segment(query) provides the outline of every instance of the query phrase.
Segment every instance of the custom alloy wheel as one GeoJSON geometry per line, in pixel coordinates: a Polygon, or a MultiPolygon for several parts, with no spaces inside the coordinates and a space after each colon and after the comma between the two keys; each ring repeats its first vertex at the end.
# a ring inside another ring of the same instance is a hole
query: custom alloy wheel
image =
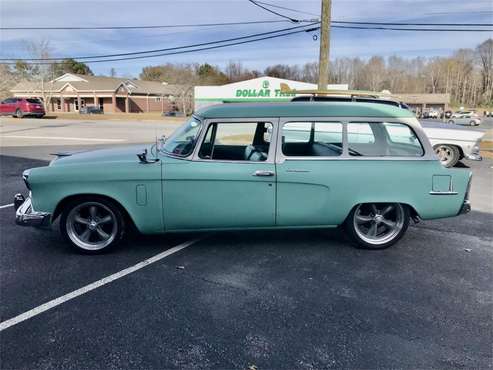
{"type": "Polygon", "coordinates": [[[369,204],[361,204],[355,207],[348,218],[346,225],[349,231],[359,246],[368,249],[383,249],[392,245],[400,239],[407,229],[409,222],[409,212],[407,207],[398,203],[373,203],[369,204]]]}
{"type": "Polygon", "coordinates": [[[459,150],[454,146],[441,144],[434,147],[435,152],[437,155],[442,165],[447,168],[455,166],[460,159],[460,155],[459,150]]]}
{"type": "Polygon", "coordinates": [[[97,253],[108,249],[118,243],[121,239],[123,235],[123,217],[119,209],[112,202],[102,199],[98,200],[83,201],[78,203],[71,203],[62,214],[60,225],[62,233],[78,250],[89,253],[97,253]]]}

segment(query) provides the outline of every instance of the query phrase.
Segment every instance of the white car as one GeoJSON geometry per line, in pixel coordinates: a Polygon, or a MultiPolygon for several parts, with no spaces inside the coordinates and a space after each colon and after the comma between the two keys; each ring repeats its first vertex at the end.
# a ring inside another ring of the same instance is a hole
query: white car
{"type": "Polygon", "coordinates": [[[477,126],[481,124],[481,120],[479,116],[473,111],[461,111],[453,114],[448,121],[449,124],[451,124],[477,126]]]}
{"type": "Polygon", "coordinates": [[[462,159],[477,160],[482,160],[480,153],[480,142],[485,133],[462,128],[453,128],[445,124],[421,124],[442,164],[446,167],[452,167],[456,165],[458,161],[462,159]]]}

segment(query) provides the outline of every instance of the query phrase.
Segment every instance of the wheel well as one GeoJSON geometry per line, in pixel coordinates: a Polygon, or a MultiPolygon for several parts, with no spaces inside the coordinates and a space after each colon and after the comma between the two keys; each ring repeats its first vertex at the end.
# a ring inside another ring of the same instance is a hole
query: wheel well
{"type": "Polygon", "coordinates": [[[52,222],[56,220],[61,214],[64,208],[71,202],[77,199],[81,198],[104,199],[113,203],[118,207],[124,216],[127,223],[129,225],[134,229],[137,230],[135,224],[126,209],[116,200],[108,196],[96,194],[75,194],[77,195],[72,195],[65,198],[60,201],[57,205],[53,214],[52,218],[52,222]]]}
{"type": "MultiPolygon", "coordinates": [[[[400,204],[408,208],[411,219],[412,219],[416,222],[422,218],[420,216],[414,207],[407,203],[395,202],[400,204]]],[[[360,203],[356,204],[352,207],[350,212],[348,214],[344,222],[345,223],[351,214],[351,213],[358,205],[362,204],[381,203],[387,203],[385,202],[363,202],[365,203],[360,203]]]]}

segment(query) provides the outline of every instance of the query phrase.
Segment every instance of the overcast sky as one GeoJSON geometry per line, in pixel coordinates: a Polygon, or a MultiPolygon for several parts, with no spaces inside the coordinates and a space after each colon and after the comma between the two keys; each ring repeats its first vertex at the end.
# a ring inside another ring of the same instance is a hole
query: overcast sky
{"type": "MultiPolygon", "coordinates": [[[[3,27],[28,26],[107,26],[226,22],[281,19],[254,6],[246,0],[182,0],[178,1],[162,0],[0,0],[1,23],[3,27]]],[[[96,55],[164,48],[239,36],[293,26],[289,23],[227,27],[118,31],[1,31],[1,57],[27,57],[25,43],[31,41],[49,40],[53,56],[96,55]]],[[[94,64],[89,65],[96,74],[108,74],[111,67],[115,68],[118,75],[137,76],[144,66],[169,62],[198,63],[207,62],[223,66],[229,61],[241,61],[245,67],[262,70],[269,64],[283,63],[300,64],[318,60],[318,41],[313,41],[311,34],[299,34],[280,39],[268,40],[256,43],[188,54],[139,60],[94,64]]],[[[493,0],[333,0],[332,20],[398,22],[430,22],[493,23],[493,0]]],[[[444,56],[459,48],[472,48],[492,35],[488,33],[447,33],[372,31],[364,30],[333,29],[331,35],[331,58],[346,56],[367,58],[373,55],[410,57],[419,56],[444,56]]],[[[295,0],[291,1],[265,0],[276,4],[318,14],[320,10],[320,0],[295,0]]],[[[278,10],[293,17],[306,18],[311,16],[278,10]]]]}

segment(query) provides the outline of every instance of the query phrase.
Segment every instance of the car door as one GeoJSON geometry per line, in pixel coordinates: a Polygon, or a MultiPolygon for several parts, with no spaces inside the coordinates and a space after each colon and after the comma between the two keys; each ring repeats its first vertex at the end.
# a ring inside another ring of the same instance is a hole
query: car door
{"type": "Polygon", "coordinates": [[[1,102],[0,107],[0,113],[3,115],[11,114],[12,113],[12,109],[13,103],[12,105],[13,100],[12,98],[8,98],[1,102]]]}
{"type": "Polygon", "coordinates": [[[279,126],[278,143],[278,157],[276,162],[277,172],[277,226],[315,226],[330,225],[332,221],[331,215],[335,215],[338,211],[337,206],[338,193],[333,189],[340,181],[340,166],[343,161],[335,160],[342,155],[342,123],[337,121],[318,121],[309,119],[303,120],[298,118],[288,119],[281,119],[279,126]]]}
{"type": "Polygon", "coordinates": [[[198,145],[191,159],[185,160],[167,157],[163,169],[164,220],[167,230],[253,228],[275,226],[276,193],[275,150],[276,135],[272,134],[277,123],[273,119],[223,120],[207,120],[198,145]]]}

